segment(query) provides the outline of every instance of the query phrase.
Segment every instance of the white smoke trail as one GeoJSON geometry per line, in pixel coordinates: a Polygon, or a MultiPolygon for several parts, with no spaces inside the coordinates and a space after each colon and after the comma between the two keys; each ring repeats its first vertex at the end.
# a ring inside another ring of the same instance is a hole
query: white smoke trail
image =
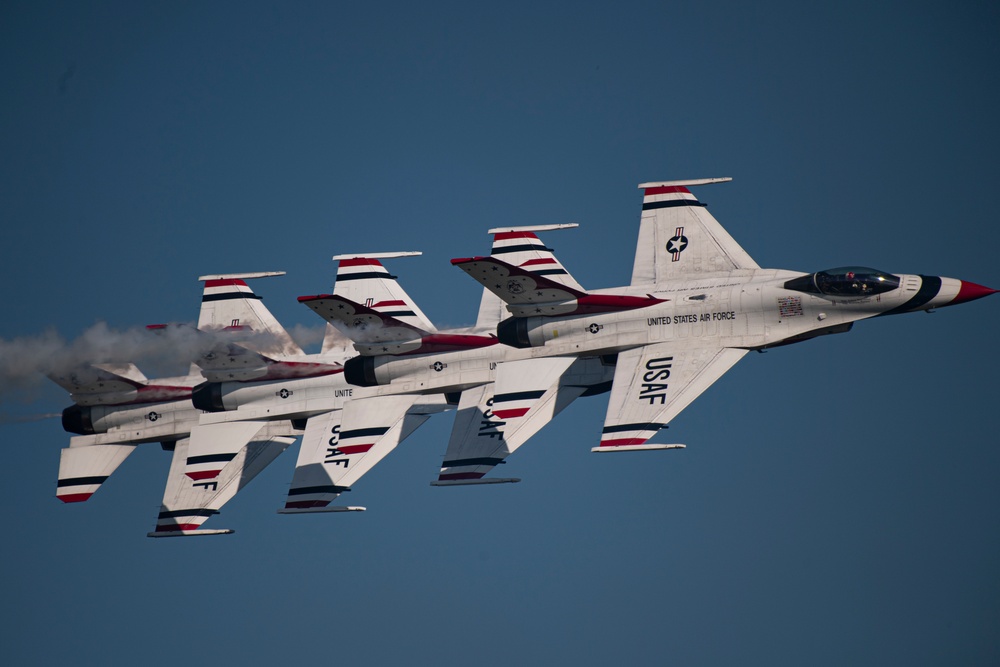
{"type": "MultiPolygon", "coordinates": [[[[136,364],[148,378],[187,375],[190,364],[212,353],[226,353],[234,343],[277,357],[283,342],[271,334],[248,331],[228,332],[200,332],[190,325],[175,325],[153,330],[142,327],[116,330],[101,322],[89,328],[76,338],[68,342],[52,329],[33,336],[0,340],[0,401],[21,397],[30,399],[44,377],[67,377],[77,369],[95,364],[136,364]]],[[[295,338],[304,343],[315,343],[323,338],[324,328],[296,327],[293,332],[295,338]]]]}

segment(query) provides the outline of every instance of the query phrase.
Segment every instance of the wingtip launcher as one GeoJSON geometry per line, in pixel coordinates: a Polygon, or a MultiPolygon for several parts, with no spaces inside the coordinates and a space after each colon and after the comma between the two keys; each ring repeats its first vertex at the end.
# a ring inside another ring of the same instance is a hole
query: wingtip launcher
{"type": "Polygon", "coordinates": [[[358,506],[328,506],[326,507],[298,508],[284,508],[276,510],[278,514],[302,514],[325,513],[359,512],[366,511],[366,507],[358,506]]]}
{"type": "Polygon", "coordinates": [[[643,444],[639,445],[603,446],[593,447],[590,452],[598,452],[605,453],[614,452],[637,451],[663,450],[676,449],[683,449],[687,446],[683,444],[643,444]]]}
{"type": "Polygon", "coordinates": [[[147,533],[147,537],[155,538],[172,537],[199,536],[214,535],[233,534],[235,531],[231,529],[197,529],[193,530],[163,531],[155,531],[147,533]]]}
{"type": "Polygon", "coordinates": [[[437,480],[430,482],[430,486],[455,486],[474,485],[491,484],[514,483],[518,483],[522,480],[519,478],[482,478],[480,479],[466,479],[444,480],[437,480]]]}
{"type": "Polygon", "coordinates": [[[718,178],[695,179],[670,181],[648,182],[639,184],[637,189],[646,189],[662,187],[686,187],[712,184],[732,181],[732,177],[716,177],[718,178]]]}

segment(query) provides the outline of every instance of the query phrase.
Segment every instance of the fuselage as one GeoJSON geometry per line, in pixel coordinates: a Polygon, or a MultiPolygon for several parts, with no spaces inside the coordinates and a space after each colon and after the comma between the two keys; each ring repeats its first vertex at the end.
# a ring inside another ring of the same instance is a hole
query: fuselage
{"type": "Polygon", "coordinates": [[[747,269],[649,286],[632,286],[593,292],[652,296],[663,300],[645,308],[588,315],[516,317],[504,321],[499,328],[499,338],[505,344],[534,349],[543,348],[546,354],[608,354],[653,343],[672,341],[682,344],[691,341],[722,348],[762,349],[801,341],[820,335],[847,331],[855,321],[877,316],[937,308],[985,296],[993,290],[955,279],[926,276],[845,271],[837,276],[842,284],[815,279],[830,272],[812,274],[774,269],[747,269]],[[865,282],[864,277],[873,275],[877,277],[865,282]]]}

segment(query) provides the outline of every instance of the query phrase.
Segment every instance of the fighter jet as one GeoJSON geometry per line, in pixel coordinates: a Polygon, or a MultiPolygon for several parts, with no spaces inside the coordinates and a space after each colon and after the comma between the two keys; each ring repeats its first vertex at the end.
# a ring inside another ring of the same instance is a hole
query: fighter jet
{"type": "MultiPolygon", "coordinates": [[[[614,371],[615,355],[570,357],[554,359],[532,358],[530,352],[499,345],[494,333],[482,333],[495,329],[503,312],[503,303],[487,289],[483,293],[476,325],[470,330],[437,331],[427,322],[414,320],[402,302],[381,292],[390,283],[384,268],[372,262],[343,256],[334,294],[299,297],[302,302],[351,338],[359,355],[345,362],[344,378],[352,385],[407,394],[458,396],[455,422],[435,486],[445,486],[518,482],[519,478],[486,476],[576,398],[608,391],[614,371]],[[545,382],[548,391],[522,390],[525,383],[545,382]],[[526,418],[511,420],[526,413],[526,404],[534,408],[526,418]],[[504,368],[505,382],[494,382],[502,375],[498,368],[504,368]],[[510,401],[520,401],[516,407],[506,406],[510,401]],[[358,280],[354,275],[367,275],[367,280],[358,280]]],[[[492,252],[539,276],[571,289],[582,290],[535,233],[570,228],[575,224],[489,229],[494,236],[492,252]]],[[[349,431],[345,415],[344,431],[349,431]]]]}
{"type": "MultiPolygon", "coordinates": [[[[76,434],[61,454],[56,496],[67,503],[86,502],[139,444],[157,442],[173,455],[156,529],[150,536],[225,534],[233,531],[200,529],[200,525],[215,513],[303,432],[286,421],[273,423],[222,467],[217,479],[207,483],[184,475],[192,429],[196,426],[200,412],[191,405],[192,387],[204,380],[197,366],[192,365],[187,376],[150,380],[133,364],[87,364],[59,373],[50,373],[50,378],[69,391],[74,404],[62,411],[63,429],[76,434]]],[[[253,303],[260,303],[243,279],[283,275],[283,271],[263,273],[200,277],[205,282],[198,327],[207,331],[254,325],[258,337],[251,345],[264,344],[274,352],[284,354],[292,339],[261,305],[256,311],[243,311],[224,304],[233,302],[232,295],[237,294],[253,303]]],[[[221,343],[205,346],[208,364],[220,345],[241,358],[261,359],[261,355],[248,349],[221,343]]],[[[163,341],[188,345],[193,341],[163,341]]]]}
{"type": "MultiPolygon", "coordinates": [[[[356,388],[345,381],[340,361],[344,361],[347,349],[336,344],[336,330],[330,327],[321,354],[299,356],[294,363],[330,372],[281,373],[273,362],[241,363],[236,355],[218,355],[221,365],[214,372],[203,371],[209,381],[195,388],[191,396],[194,406],[206,412],[192,432],[191,447],[185,473],[194,478],[211,481],[218,474],[219,462],[228,460],[272,421],[289,420],[305,429],[286,503],[279,514],[363,511],[363,506],[330,504],[343,493],[351,491],[353,485],[431,415],[455,407],[443,393],[429,395],[391,388],[373,390],[356,388]]],[[[427,318],[380,263],[380,258],[420,254],[410,252],[362,254],[335,257],[339,264],[335,293],[358,297],[365,294],[374,308],[391,311],[406,326],[434,330],[427,318]]]]}
{"type": "MultiPolygon", "coordinates": [[[[730,178],[642,183],[643,207],[630,286],[587,291],[539,275],[495,255],[451,260],[504,302],[511,316],[499,323],[496,334],[502,344],[551,360],[593,355],[616,355],[617,362],[600,444],[591,451],[605,452],[676,448],[684,445],[647,442],[747,353],[847,331],[859,320],[966,303],[998,291],[975,283],[939,276],[895,274],[873,268],[849,266],[809,273],[759,267],[688,189],[695,186],[724,182],[730,178]]],[[[552,388],[545,377],[507,378],[502,365],[496,379],[497,386],[519,380],[520,391],[494,403],[494,413],[505,414],[509,423],[532,416],[531,397],[552,388]]]]}

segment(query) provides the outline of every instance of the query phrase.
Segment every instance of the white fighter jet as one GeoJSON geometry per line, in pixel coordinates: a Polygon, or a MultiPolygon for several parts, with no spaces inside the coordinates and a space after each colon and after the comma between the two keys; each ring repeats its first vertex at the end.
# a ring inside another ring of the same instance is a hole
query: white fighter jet
{"type": "MultiPolygon", "coordinates": [[[[154,536],[221,534],[230,530],[199,530],[200,525],[215,513],[303,432],[286,421],[273,423],[222,467],[217,479],[207,483],[184,475],[192,429],[196,426],[200,412],[191,405],[192,387],[205,379],[194,365],[186,376],[148,380],[134,364],[90,364],[53,374],[49,377],[70,392],[74,404],[62,412],[63,429],[75,434],[61,453],[56,497],[67,503],[86,502],[139,444],[157,442],[173,456],[154,536]]],[[[260,303],[243,279],[284,274],[279,272],[201,277],[205,282],[198,324],[200,330],[219,330],[235,327],[253,327],[259,334],[255,343],[265,344],[269,351],[285,354],[291,339],[263,306],[244,310],[243,303],[260,303]]],[[[242,358],[261,359],[259,354],[231,346],[224,346],[242,358]]],[[[215,350],[208,346],[209,358],[215,350]]]]}
{"type": "MultiPolygon", "coordinates": [[[[865,267],[843,267],[812,273],[760,268],[692,194],[689,187],[731,180],[715,179],[645,183],[641,221],[630,286],[587,291],[548,279],[496,255],[451,260],[506,303],[511,316],[496,327],[499,342],[546,359],[572,359],[588,355],[616,355],[616,367],[600,445],[592,450],[603,452],[683,447],[647,442],[748,352],[849,331],[856,320],[960,304],[998,291],[959,279],[934,276],[896,274],[865,267]]],[[[510,377],[502,363],[496,378],[498,395],[492,408],[510,423],[532,417],[532,396],[551,390],[547,377],[510,377]],[[500,387],[516,383],[520,391],[501,395],[500,387]]]]}
{"type": "MultiPolygon", "coordinates": [[[[455,407],[443,393],[429,395],[390,388],[371,390],[354,387],[345,381],[341,364],[348,351],[337,346],[329,334],[319,355],[303,355],[284,363],[301,364],[302,374],[274,373],[275,363],[242,363],[238,356],[218,355],[219,368],[211,372],[202,369],[208,381],[192,392],[193,406],[205,411],[193,432],[185,474],[203,480],[213,480],[218,473],[219,463],[228,460],[273,421],[289,420],[305,429],[286,503],[279,514],[360,511],[366,508],[354,505],[330,505],[433,414],[455,407]],[[324,372],[308,372],[311,367],[324,372]]],[[[350,297],[369,299],[373,307],[388,310],[408,326],[434,330],[427,318],[381,264],[379,258],[413,255],[418,253],[379,253],[334,257],[340,261],[335,292],[350,297]]]]}
{"type": "MultiPolygon", "coordinates": [[[[476,325],[471,330],[437,331],[428,323],[407,319],[402,302],[383,297],[377,273],[367,281],[354,281],[345,262],[362,261],[343,257],[333,295],[303,296],[299,300],[350,337],[360,355],[345,362],[345,378],[350,384],[372,390],[457,397],[456,420],[435,486],[518,482],[518,478],[485,477],[576,398],[608,391],[614,372],[614,355],[588,355],[551,359],[531,358],[531,353],[499,345],[495,335],[481,332],[494,330],[503,313],[502,301],[484,289],[476,325]],[[534,391],[537,383],[543,383],[548,390],[534,391]],[[495,382],[502,372],[505,382],[495,382]],[[532,414],[522,418],[530,405],[532,414]],[[341,288],[349,284],[350,294],[341,288]]],[[[492,252],[536,275],[575,290],[582,290],[535,233],[577,226],[569,224],[492,229],[492,252]]]]}

